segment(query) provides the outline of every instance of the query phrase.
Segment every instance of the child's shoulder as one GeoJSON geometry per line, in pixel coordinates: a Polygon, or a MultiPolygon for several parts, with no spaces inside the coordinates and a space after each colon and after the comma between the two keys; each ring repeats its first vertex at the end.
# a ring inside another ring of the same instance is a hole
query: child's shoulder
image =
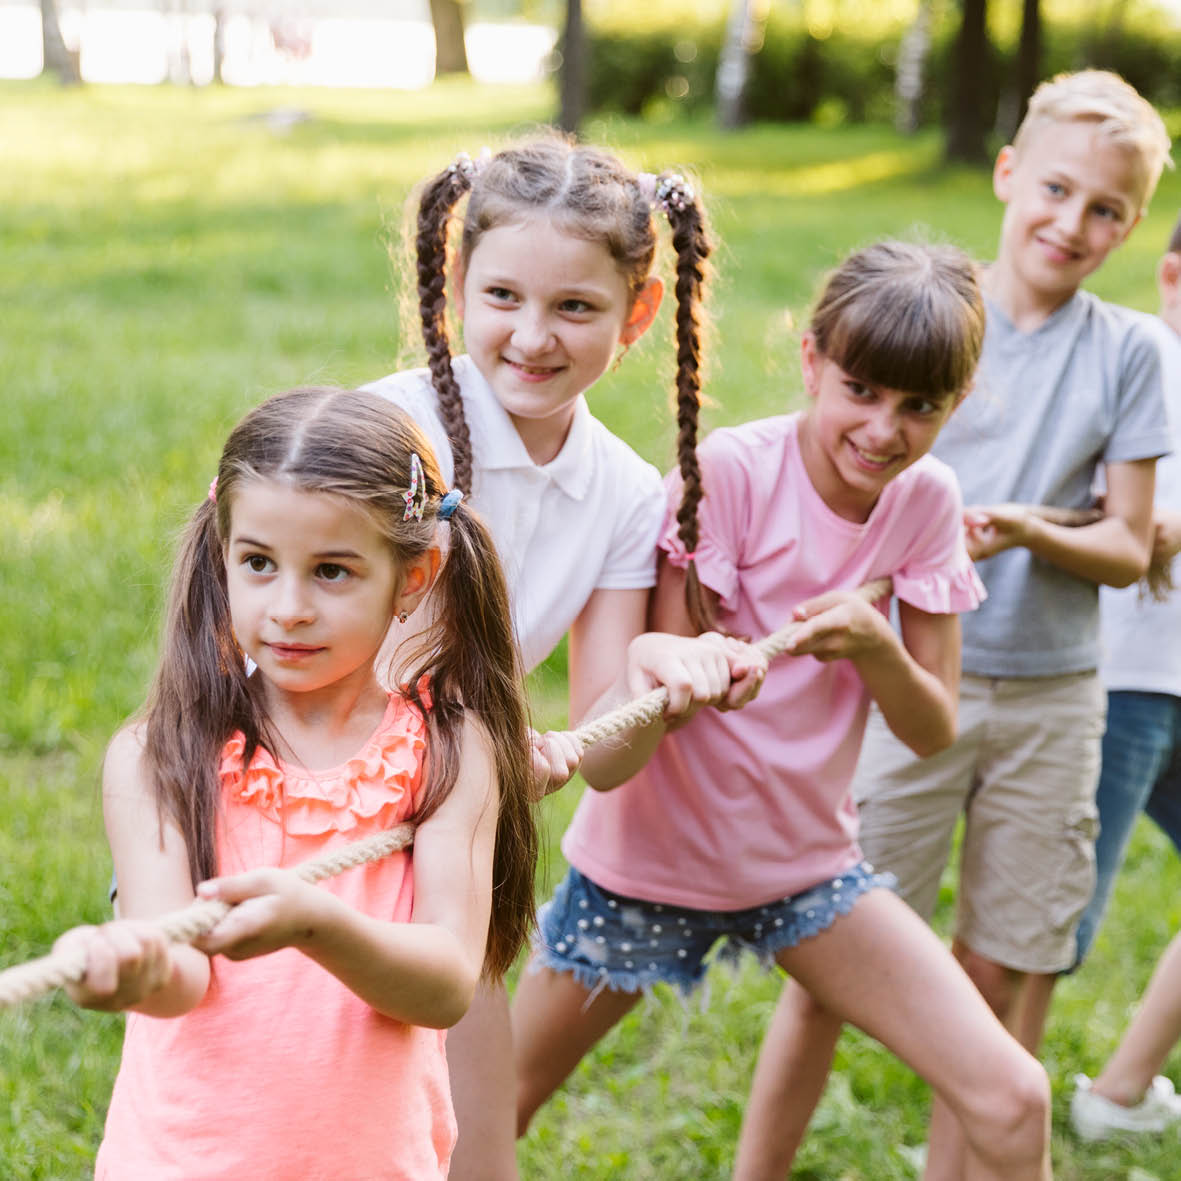
{"type": "Polygon", "coordinates": [[[103,761],[102,774],[103,794],[108,797],[114,794],[142,793],[148,781],[146,751],[146,723],[140,720],[127,723],[117,731],[108,744],[103,761]]]}
{"type": "Polygon", "coordinates": [[[715,462],[722,461],[750,461],[755,457],[777,452],[781,453],[795,436],[800,414],[790,414],[749,421],[738,425],[713,429],[700,446],[704,457],[715,462]]]}

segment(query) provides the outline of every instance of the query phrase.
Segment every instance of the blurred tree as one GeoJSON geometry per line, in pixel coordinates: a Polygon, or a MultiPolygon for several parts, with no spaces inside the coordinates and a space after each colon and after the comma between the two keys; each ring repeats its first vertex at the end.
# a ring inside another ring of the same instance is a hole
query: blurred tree
{"type": "Polygon", "coordinates": [[[566,0],[566,18],[561,47],[559,127],[575,136],[579,132],[586,105],[586,64],[587,52],[585,30],[582,13],[581,0],[566,0]]]}
{"type": "Polygon", "coordinates": [[[1006,141],[1011,139],[1024,116],[1031,95],[1039,79],[1041,71],[1041,50],[1042,42],[1040,0],[1023,0],[1022,25],[1015,68],[1011,83],[1002,95],[997,129],[1006,141]]]}
{"type": "Polygon", "coordinates": [[[920,125],[926,61],[930,51],[934,0],[920,0],[917,14],[900,42],[895,75],[895,123],[897,130],[905,134],[914,134],[920,125]]]}
{"type": "Polygon", "coordinates": [[[732,0],[715,80],[715,95],[718,124],[725,129],[735,129],[746,121],[744,102],[751,59],[762,46],[769,5],[767,0],[732,0]]]}
{"type": "Polygon", "coordinates": [[[42,24],[43,59],[43,72],[52,72],[57,74],[63,84],[77,84],[81,82],[78,52],[71,52],[66,46],[62,34],[55,0],[40,0],[40,8],[42,24]]]}
{"type": "Polygon", "coordinates": [[[993,120],[984,97],[991,93],[990,79],[992,50],[987,31],[987,0],[961,0],[962,18],[953,49],[951,76],[947,107],[945,154],[948,160],[975,164],[986,163],[988,159],[987,133],[993,120]]]}
{"type": "Polygon", "coordinates": [[[430,12],[436,40],[436,76],[444,74],[466,74],[470,72],[465,48],[465,20],[462,0],[430,0],[430,12]]]}

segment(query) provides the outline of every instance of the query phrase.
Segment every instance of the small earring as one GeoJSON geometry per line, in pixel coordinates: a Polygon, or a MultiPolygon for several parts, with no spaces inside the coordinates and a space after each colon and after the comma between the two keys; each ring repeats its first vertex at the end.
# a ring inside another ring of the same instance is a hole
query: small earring
{"type": "Polygon", "coordinates": [[[400,624],[405,624],[409,617],[409,612],[402,610],[397,613],[397,618],[400,624]]]}

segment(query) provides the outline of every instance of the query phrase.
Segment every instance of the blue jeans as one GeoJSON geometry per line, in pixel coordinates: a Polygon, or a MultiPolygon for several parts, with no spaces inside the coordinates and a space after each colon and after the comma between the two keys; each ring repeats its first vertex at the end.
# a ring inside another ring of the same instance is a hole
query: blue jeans
{"type": "Polygon", "coordinates": [[[1102,765],[1096,800],[1101,828],[1096,844],[1097,879],[1094,894],[1078,925],[1076,968],[1086,956],[1101,923],[1137,817],[1144,809],[1181,852],[1181,698],[1170,694],[1133,691],[1116,691],[1109,693],[1107,727],[1102,746],[1102,765]]]}

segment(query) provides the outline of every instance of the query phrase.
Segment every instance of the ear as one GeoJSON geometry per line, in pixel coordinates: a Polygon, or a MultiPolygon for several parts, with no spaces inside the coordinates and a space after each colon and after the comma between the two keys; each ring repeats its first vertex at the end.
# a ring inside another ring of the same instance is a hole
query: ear
{"type": "Polygon", "coordinates": [[[1171,251],[1163,255],[1158,266],[1158,286],[1162,307],[1169,309],[1181,308],[1181,253],[1171,251]]]}
{"type": "Polygon", "coordinates": [[[1012,145],[1006,145],[999,152],[993,169],[993,185],[994,193],[1000,201],[1007,203],[1012,195],[1012,179],[1016,164],[1015,154],[1012,145]]]}
{"type": "Polygon", "coordinates": [[[806,394],[811,398],[816,398],[818,392],[820,377],[820,373],[824,360],[816,345],[814,334],[809,331],[804,333],[801,342],[801,367],[806,394]]]}
{"type": "Polygon", "coordinates": [[[637,341],[651,325],[661,305],[664,289],[662,281],[657,277],[651,275],[636,295],[620,335],[620,342],[629,346],[637,341]]]}
{"type": "Polygon", "coordinates": [[[395,599],[394,608],[395,613],[404,612],[412,614],[432,587],[438,574],[441,562],[441,552],[439,546],[431,546],[417,557],[405,564],[403,571],[403,583],[395,599]]]}

